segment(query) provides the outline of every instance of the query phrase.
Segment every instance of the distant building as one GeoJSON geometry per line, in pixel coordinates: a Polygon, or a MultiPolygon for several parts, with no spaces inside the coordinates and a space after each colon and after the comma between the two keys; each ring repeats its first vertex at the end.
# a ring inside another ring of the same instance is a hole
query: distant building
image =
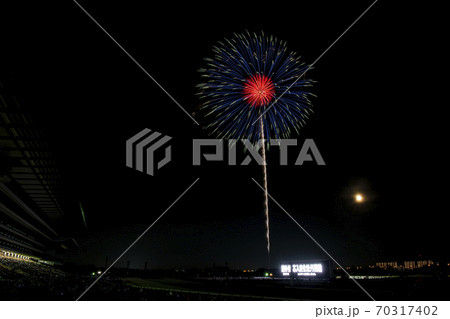
{"type": "Polygon", "coordinates": [[[435,264],[432,260],[423,260],[419,261],[405,261],[404,264],[404,269],[414,269],[431,266],[435,264]]]}
{"type": "Polygon", "coordinates": [[[431,260],[419,260],[417,261],[406,261],[400,262],[394,261],[382,262],[378,262],[376,263],[376,267],[383,269],[396,269],[400,270],[405,269],[411,270],[425,267],[429,267],[438,264],[431,260]]]}
{"type": "Polygon", "coordinates": [[[378,262],[377,261],[376,266],[383,269],[393,268],[391,269],[399,269],[398,264],[395,260],[395,262],[378,262]]]}

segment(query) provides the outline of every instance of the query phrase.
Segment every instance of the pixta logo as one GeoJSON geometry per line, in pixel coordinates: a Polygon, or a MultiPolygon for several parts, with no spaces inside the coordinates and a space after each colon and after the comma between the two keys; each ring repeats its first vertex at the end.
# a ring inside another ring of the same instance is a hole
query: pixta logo
{"type": "Polygon", "coordinates": [[[171,147],[170,145],[165,148],[165,154],[163,158],[158,161],[155,157],[155,151],[167,143],[172,138],[157,132],[153,132],[149,129],[146,128],[126,141],[126,166],[133,168],[141,172],[145,172],[147,174],[152,176],[155,174],[155,170],[158,170],[171,161],[171,147]]]}
{"type": "MultiPolygon", "coordinates": [[[[260,152],[264,141],[259,141],[253,144],[248,140],[235,140],[209,139],[193,139],[192,162],[192,166],[200,166],[203,162],[215,161],[223,162],[227,165],[232,166],[239,165],[244,166],[254,161],[259,165],[265,165],[265,164],[260,152]],[[245,158],[238,160],[237,151],[237,145],[241,145],[246,154],[245,158]]],[[[155,157],[156,150],[165,145],[172,138],[157,132],[153,132],[149,129],[146,128],[126,141],[126,166],[153,176],[156,171],[171,161],[171,146],[166,146],[164,157],[158,161],[155,157]]],[[[318,165],[325,165],[325,162],[318,148],[313,139],[305,139],[295,158],[295,165],[302,165],[306,162],[314,162],[318,165]]],[[[279,151],[279,165],[283,166],[288,165],[288,155],[293,153],[292,151],[288,154],[288,150],[298,146],[296,139],[275,139],[268,142],[271,148],[277,147],[279,151]]]]}
{"type": "MultiPolygon", "coordinates": [[[[248,139],[239,140],[229,139],[226,148],[224,140],[219,139],[193,139],[193,165],[198,166],[205,161],[224,161],[231,166],[239,165],[244,166],[249,164],[253,160],[259,165],[265,165],[264,161],[260,151],[263,145],[261,140],[253,144],[248,139]],[[238,161],[237,150],[237,145],[241,142],[245,150],[248,154],[242,161],[238,161]],[[224,149],[228,148],[226,155],[224,149]],[[204,160],[202,162],[202,156],[204,160]],[[212,147],[213,151],[211,152],[212,147]]],[[[318,165],[326,165],[318,148],[313,139],[305,139],[300,149],[295,161],[295,165],[302,165],[306,162],[314,162],[318,165]]],[[[298,147],[296,139],[271,139],[269,143],[270,147],[279,147],[279,163],[282,167],[288,165],[288,148],[298,147]]]]}

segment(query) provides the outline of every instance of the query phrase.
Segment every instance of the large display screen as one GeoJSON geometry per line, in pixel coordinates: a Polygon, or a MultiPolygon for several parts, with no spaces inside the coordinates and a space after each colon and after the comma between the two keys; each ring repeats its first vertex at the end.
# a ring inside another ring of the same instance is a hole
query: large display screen
{"type": "Polygon", "coordinates": [[[281,267],[281,272],[283,276],[290,276],[294,275],[301,276],[316,276],[323,273],[324,272],[324,268],[322,263],[292,263],[290,264],[282,264],[281,267]]]}

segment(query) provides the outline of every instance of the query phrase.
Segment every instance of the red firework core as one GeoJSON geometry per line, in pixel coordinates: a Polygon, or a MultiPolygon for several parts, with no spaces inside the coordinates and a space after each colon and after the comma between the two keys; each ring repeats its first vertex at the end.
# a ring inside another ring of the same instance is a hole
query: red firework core
{"type": "Polygon", "coordinates": [[[264,75],[256,74],[255,76],[251,76],[248,80],[247,78],[243,91],[244,97],[252,107],[260,107],[269,103],[273,98],[275,94],[275,88],[273,83],[271,79],[264,75]]]}

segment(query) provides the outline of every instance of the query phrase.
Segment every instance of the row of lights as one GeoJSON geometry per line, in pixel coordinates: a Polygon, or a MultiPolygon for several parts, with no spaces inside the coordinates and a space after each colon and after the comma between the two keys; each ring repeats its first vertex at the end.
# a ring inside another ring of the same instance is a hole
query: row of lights
{"type": "Polygon", "coordinates": [[[25,260],[29,260],[30,258],[30,257],[16,253],[8,251],[3,250],[3,255],[4,257],[15,258],[25,260]]]}

